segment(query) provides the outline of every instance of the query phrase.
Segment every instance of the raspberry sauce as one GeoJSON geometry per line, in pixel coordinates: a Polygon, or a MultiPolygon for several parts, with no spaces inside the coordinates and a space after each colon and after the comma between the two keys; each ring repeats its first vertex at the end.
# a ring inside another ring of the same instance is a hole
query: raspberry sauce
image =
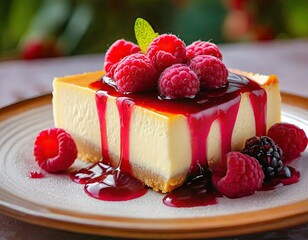
{"type": "Polygon", "coordinates": [[[217,203],[217,197],[221,197],[220,193],[216,193],[214,188],[211,182],[211,175],[210,171],[206,171],[205,174],[201,174],[196,177],[192,179],[187,181],[184,185],[174,190],[166,195],[163,200],[164,204],[170,207],[189,207],[204,206],[213,205],[217,203]]]}
{"type": "MultiPolygon", "coordinates": [[[[198,176],[192,179],[187,181],[184,185],[176,189],[169,193],[163,198],[163,202],[166,206],[173,207],[184,208],[200,206],[206,206],[213,205],[218,203],[218,198],[224,196],[216,191],[211,181],[211,171],[206,171],[205,173],[198,176]]],[[[265,180],[262,187],[257,191],[269,191],[275,189],[279,187],[293,184],[298,182],[300,178],[300,173],[292,167],[287,167],[290,169],[291,175],[290,177],[280,177],[269,180],[265,180]]]]}
{"type": "Polygon", "coordinates": [[[293,184],[299,182],[300,176],[300,172],[299,172],[295,169],[292,167],[288,166],[288,167],[290,170],[291,176],[289,177],[282,177],[284,176],[279,177],[269,180],[265,180],[261,189],[257,190],[260,191],[266,191],[275,189],[278,187],[283,185],[284,186],[293,184]]]}
{"type": "Polygon", "coordinates": [[[31,178],[37,179],[40,178],[44,178],[45,176],[44,174],[37,170],[30,170],[27,175],[30,179],[31,178]]]}
{"type": "Polygon", "coordinates": [[[119,168],[114,168],[105,164],[101,161],[88,168],[84,168],[70,174],[70,178],[76,183],[85,184],[84,189],[87,194],[92,197],[100,200],[113,201],[122,201],[129,200],[140,197],[146,193],[147,191],[143,183],[142,183],[130,175],[131,174],[126,173],[119,168]]]}

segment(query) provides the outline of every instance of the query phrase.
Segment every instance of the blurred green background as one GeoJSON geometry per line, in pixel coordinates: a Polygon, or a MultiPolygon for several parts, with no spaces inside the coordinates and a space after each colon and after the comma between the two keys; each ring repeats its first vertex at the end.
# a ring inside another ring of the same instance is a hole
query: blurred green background
{"type": "Polygon", "coordinates": [[[115,40],[122,38],[136,42],[133,30],[134,22],[137,17],[141,17],[149,21],[155,30],[159,33],[173,33],[181,38],[188,44],[195,40],[210,40],[215,43],[223,43],[247,41],[261,41],[288,38],[299,38],[308,37],[308,0],[223,0],[219,1],[213,0],[105,0],[0,0],[0,61],[14,59],[30,59],[94,53],[104,53],[115,40]]]}

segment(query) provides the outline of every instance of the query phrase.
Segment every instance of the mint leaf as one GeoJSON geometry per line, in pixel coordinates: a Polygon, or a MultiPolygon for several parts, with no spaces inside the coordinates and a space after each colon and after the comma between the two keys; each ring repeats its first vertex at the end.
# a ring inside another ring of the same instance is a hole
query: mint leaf
{"type": "Polygon", "coordinates": [[[146,53],[148,47],[155,37],[156,38],[159,34],[155,32],[149,23],[145,20],[141,18],[137,18],[135,22],[134,30],[135,32],[135,36],[137,40],[137,42],[140,48],[143,53],[146,53]]]}

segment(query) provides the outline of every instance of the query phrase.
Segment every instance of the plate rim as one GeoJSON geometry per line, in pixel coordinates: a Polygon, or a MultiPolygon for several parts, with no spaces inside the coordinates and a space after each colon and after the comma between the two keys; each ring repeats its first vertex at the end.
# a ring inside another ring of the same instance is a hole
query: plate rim
{"type": "MultiPolygon", "coordinates": [[[[46,208],[46,206],[41,206],[47,212],[34,211],[3,200],[2,202],[0,196],[0,213],[22,221],[46,227],[83,233],[119,237],[146,238],[191,238],[224,237],[238,235],[258,233],[297,225],[308,222],[308,199],[280,206],[242,213],[230,214],[217,216],[190,218],[162,218],[152,219],[109,216],[85,214],[74,214],[70,211],[62,209],[46,208]],[[80,220],[95,220],[97,224],[84,223],[80,220]],[[70,219],[61,219],[60,216],[73,217],[70,219]]],[[[52,94],[48,94],[24,100],[0,109],[0,121],[8,119],[22,112],[46,105],[52,104],[52,94]]],[[[298,107],[301,109],[308,110],[308,98],[292,94],[281,92],[282,104],[298,107]]]]}

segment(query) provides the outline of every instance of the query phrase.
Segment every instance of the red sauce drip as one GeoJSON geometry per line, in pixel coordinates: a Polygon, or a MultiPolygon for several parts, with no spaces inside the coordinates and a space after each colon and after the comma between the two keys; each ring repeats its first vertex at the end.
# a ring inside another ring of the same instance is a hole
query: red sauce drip
{"type": "Polygon", "coordinates": [[[194,114],[188,115],[188,122],[190,130],[191,138],[192,158],[192,162],[190,170],[190,174],[194,175],[198,174],[199,166],[205,169],[207,165],[207,146],[206,141],[212,124],[217,118],[220,124],[222,144],[221,145],[221,154],[223,155],[231,150],[231,141],[232,133],[236,119],[240,103],[240,95],[234,99],[228,102],[218,105],[214,112],[212,109],[207,109],[201,112],[194,114]],[[225,120],[228,119],[228,121],[225,120]]]}
{"type": "Polygon", "coordinates": [[[231,145],[232,135],[233,129],[235,124],[240,103],[240,97],[238,97],[233,100],[229,102],[226,106],[219,111],[220,117],[220,126],[221,132],[220,130],[221,136],[221,156],[222,156],[231,150],[231,145]]]}
{"type": "Polygon", "coordinates": [[[300,172],[299,172],[295,169],[292,167],[288,166],[288,169],[289,167],[291,173],[291,177],[287,178],[283,177],[280,177],[265,181],[261,189],[258,190],[260,191],[266,191],[275,189],[280,186],[284,186],[293,184],[299,182],[300,176],[300,172]]]}
{"type": "Polygon", "coordinates": [[[266,112],[267,96],[265,91],[259,91],[257,92],[252,92],[249,97],[250,97],[250,99],[254,114],[255,118],[256,132],[256,136],[262,136],[266,135],[266,122],[263,120],[266,119],[266,112]]]}
{"type": "MultiPolygon", "coordinates": [[[[134,101],[127,97],[122,97],[118,96],[116,103],[118,108],[120,119],[120,161],[119,166],[123,172],[131,173],[129,161],[129,141],[130,125],[130,121],[133,105],[134,107],[134,101]]],[[[100,123],[101,139],[102,157],[104,164],[110,164],[109,154],[107,134],[106,111],[108,95],[107,92],[98,90],[96,94],[96,102],[98,114],[99,119],[100,123]]],[[[96,84],[97,82],[93,83],[96,84]]]]}
{"type": "Polygon", "coordinates": [[[101,175],[113,169],[108,165],[104,164],[104,163],[105,162],[101,161],[97,163],[88,168],[83,168],[75,172],[70,173],[70,177],[74,182],[82,184],[86,184],[88,181],[100,176],[101,175]]]}
{"type": "Polygon", "coordinates": [[[186,184],[174,190],[166,195],[163,199],[163,203],[170,207],[189,207],[204,206],[213,205],[217,203],[217,197],[222,196],[218,193],[216,193],[210,179],[211,174],[207,171],[204,175],[200,175],[187,182],[186,184]]]}
{"type": "Polygon", "coordinates": [[[102,157],[104,164],[109,164],[109,153],[108,149],[107,132],[106,116],[107,98],[108,100],[106,93],[103,91],[98,91],[96,94],[96,99],[97,111],[99,119],[100,125],[101,141],[102,157]]]}
{"type": "Polygon", "coordinates": [[[113,170],[104,174],[100,175],[100,176],[88,181],[85,186],[85,190],[89,195],[93,197],[101,200],[112,201],[122,201],[134,199],[143,196],[147,191],[143,183],[133,177],[129,174],[122,171],[118,169],[113,169],[113,170]]]}
{"type": "Polygon", "coordinates": [[[146,193],[147,191],[143,183],[142,183],[133,177],[129,174],[122,171],[118,168],[114,168],[105,164],[101,161],[88,168],[84,168],[70,174],[70,178],[76,183],[85,184],[84,188],[86,193],[90,196],[97,199],[101,200],[110,201],[122,201],[129,200],[140,197],[146,193]]]}
{"type": "Polygon", "coordinates": [[[30,170],[27,175],[28,175],[29,178],[33,178],[36,179],[40,178],[44,178],[45,176],[44,174],[37,170],[30,170]]]}
{"type": "Polygon", "coordinates": [[[125,97],[118,97],[116,101],[117,106],[118,108],[120,119],[120,161],[119,166],[121,170],[127,173],[131,173],[131,170],[129,160],[129,146],[130,146],[129,142],[130,126],[130,122],[132,111],[133,105],[134,107],[134,102],[132,99],[125,97]]]}

